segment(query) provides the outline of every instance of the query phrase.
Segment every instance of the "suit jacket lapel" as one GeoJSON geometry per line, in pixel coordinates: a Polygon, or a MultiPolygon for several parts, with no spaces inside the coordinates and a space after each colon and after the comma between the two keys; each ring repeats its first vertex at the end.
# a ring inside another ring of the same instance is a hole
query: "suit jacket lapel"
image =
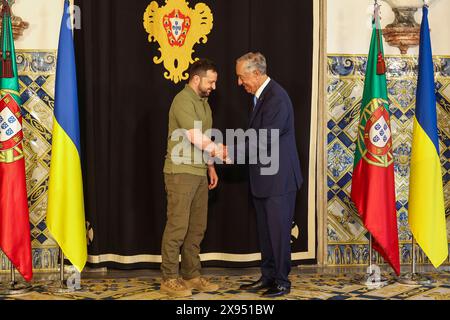
{"type": "Polygon", "coordinates": [[[257,114],[261,108],[262,103],[263,104],[265,97],[266,94],[270,89],[273,83],[273,80],[271,79],[267,86],[266,86],[261,94],[255,107],[251,114],[249,124],[249,126],[250,128],[257,114]]]}

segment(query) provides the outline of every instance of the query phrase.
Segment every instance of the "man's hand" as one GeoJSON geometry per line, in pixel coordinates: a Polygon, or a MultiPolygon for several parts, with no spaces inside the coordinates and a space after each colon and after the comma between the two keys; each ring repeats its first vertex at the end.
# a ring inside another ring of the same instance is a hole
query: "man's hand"
{"type": "MultiPolygon", "coordinates": [[[[216,143],[212,143],[206,147],[205,150],[209,153],[210,157],[215,158],[221,159],[224,163],[228,164],[232,163],[231,159],[228,158],[228,150],[227,146],[226,146],[221,143],[215,144],[216,143]]],[[[213,162],[214,161],[210,162],[213,163],[213,162]]]]}
{"type": "Polygon", "coordinates": [[[222,160],[225,160],[226,156],[227,158],[228,151],[226,146],[221,143],[220,143],[216,145],[214,152],[216,154],[213,156],[222,160]]]}
{"type": "Polygon", "coordinates": [[[232,161],[228,156],[228,147],[222,144],[218,144],[219,150],[219,156],[216,157],[220,158],[225,164],[231,164],[232,162],[232,161]]]}
{"type": "Polygon", "coordinates": [[[214,165],[210,165],[209,167],[208,165],[208,175],[210,179],[210,182],[208,186],[208,189],[211,190],[217,187],[217,186],[219,179],[215,169],[214,165]]]}

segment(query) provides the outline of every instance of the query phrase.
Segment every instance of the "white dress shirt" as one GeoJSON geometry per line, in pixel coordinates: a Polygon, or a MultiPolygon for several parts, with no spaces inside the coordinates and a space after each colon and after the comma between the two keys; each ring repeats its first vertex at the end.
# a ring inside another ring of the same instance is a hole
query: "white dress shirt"
{"type": "Polygon", "coordinates": [[[258,100],[260,96],[263,91],[270,81],[271,79],[269,76],[256,92],[255,95],[258,100]]]}

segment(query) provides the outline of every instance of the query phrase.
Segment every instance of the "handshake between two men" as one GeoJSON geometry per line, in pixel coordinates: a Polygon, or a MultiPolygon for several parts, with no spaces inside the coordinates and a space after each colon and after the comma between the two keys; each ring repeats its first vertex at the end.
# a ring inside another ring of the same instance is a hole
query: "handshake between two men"
{"type": "Polygon", "coordinates": [[[186,135],[189,141],[194,145],[201,150],[206,151],[212,159],[213,158],[220,159],[223,163],[230,164],[233,162],[228,156],[229,155],[227,146],[226,146],[221,143],[215,143],[208,137],[202,133],[199,129],[195,128],[187,131],[186,135]]]}
{"type": "Polygon", "coordinates": [[[212,158],[216,158],[221,160],[225,163],[227,164],[231,164],[233,162],[232,161],[228,156],[228,150],[227,146],[223,145],[222,143],[218,143],[218,144],[213,143],[212,146],[210,153],[210,155],[212,158]]]}

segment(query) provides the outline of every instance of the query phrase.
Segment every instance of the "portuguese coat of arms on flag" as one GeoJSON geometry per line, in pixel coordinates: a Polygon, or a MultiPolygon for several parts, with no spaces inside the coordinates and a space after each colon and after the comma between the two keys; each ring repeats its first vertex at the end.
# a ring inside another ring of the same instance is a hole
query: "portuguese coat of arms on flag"
{"type": "Polygon", "coordinates": [[[394,161],[392,151],[392,133],[390,125],[390,113],[387,93],[386,74],[383,52],[382,38],[377,7],[375,11],[372,36],[366,71],[363,97],[361,106],[352,180],[351,197],[366,228],[372,236],[374,247],[399,275],[400,272],[398,237],[396,210],[394,171],[394,161]]]}

